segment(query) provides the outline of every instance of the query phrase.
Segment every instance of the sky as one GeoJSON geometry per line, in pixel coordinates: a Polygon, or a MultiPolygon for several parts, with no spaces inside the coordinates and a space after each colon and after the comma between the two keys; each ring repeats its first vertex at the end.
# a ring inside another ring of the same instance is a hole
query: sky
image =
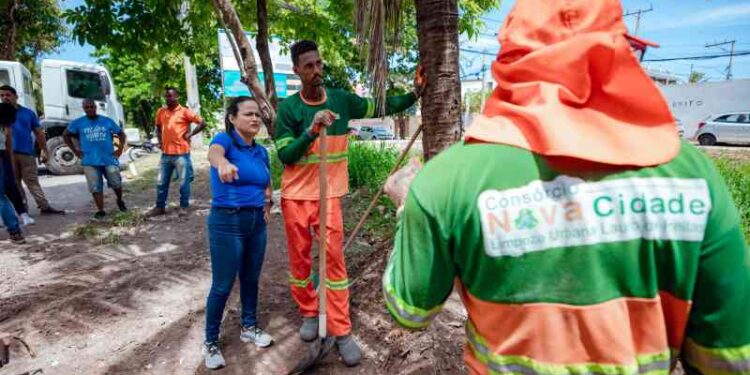
{"type": "MultiPolygon", "coordinates": [[[[736,40],[735,51],[750,51],[750,0],[621,0],[626,13],[641,9],[654,8],[651,12],[642,14],[637,36],[660,44],[660,48],[649,48],[644,59],[659,59],[727,53],[718,47],[706,48],[705,44],[730,40],[736,40]]],[[[503,0],[499,9],[490,12],[481,18],[485,25],[485,30],[474,40],[468,40],[465,36],[461,38],[461,60],[462,76],[481,78],[484,65],[487,79],[491,79],[489,66],[499,47],[495,36],[503,20],[514,4],[516,0],[503,0]],[[484,51],[484,53],[467,52],[466,50],[475,51],[484,51]]],[[[651,69],[666,71],[686,81],[691,70],[703,72],[708,80],[715,81],[724,80],[729,58],[723,57],[710,60],[682,60],[666,62],[643,62],[651,69]]],[[[74,42],[69,42],[47,57],[84,62],[95,62],[90,55],[94,50],[90,45],[81,46],[74,42]]],[[[734,57],[732,72],[735,79],[750,78],[750,55],[734,57]]],[[[635,33],[636,17],[631,16],[624,18],[631,33],[635,33]]],[[[61,0],[64,9],[73,7],[84,0],[61,0]]]]}
{"type": "MultiPolygon", "coordinates": [[[[623,0],[622,5],[625,13],[653,7],[653,11],[642,14],[637,36],[660,44],[660,48],[649,48],[644,59],[660,59],[718,54],[723,54],[729,52],[716,47],[706,49],[705,44],[736,39],[735,51],[750,51],[750,1],[744,0],[623,0]]],[[[499,9],[488,14],[483,19],[486,28],[477,40],[461,39],[461,47],[465,50],[485,51],[490,54],[461,52],[462,75],[481,78],[483,56],[487,79],[492,79],[488,68],[499,47],[495,34],[499,29],[503,20],[514,4],[516,0],[503,0],[499,9]]],[[[665,70],[686,81],[692,69],[704,73],[709,80],[718,81],[725,79],[729,57],[723,57],[710,60],[682,60],[666,62],[644,62],[645,66],[655,70],[665,70]]],[[[734,58],[732,73],[735,79],[750,78],[750,55],[734,58]]],[[[635,33],[636,17],[629,16],[624,18],[631,34],[635,33]]]]}

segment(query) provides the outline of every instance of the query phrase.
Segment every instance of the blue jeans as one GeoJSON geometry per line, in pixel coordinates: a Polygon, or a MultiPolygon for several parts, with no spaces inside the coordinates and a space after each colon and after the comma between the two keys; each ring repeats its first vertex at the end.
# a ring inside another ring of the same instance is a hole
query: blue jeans
{"type": "Polygon", "coordinates": [[[223,312],[235,280],[239,275],[242,311],[241,322],[244,327],[256,326],[256,314],[258,299],[258,284],[266,247],[266,227],[263,208],[250,208],[234,209],[213,207],[207,220],[212,273],[212,285],[207,299],[205,337],[206,342],[214,342],[218,341],[223,312]]]}
{"type": "MultiPolygon", "coordinates": [[[[6,227],[9,234],[20,233],[20,228],[16,213],[11,203],[6,196],[5,187],[0,183],[0,215],[4,224],[6,227]]],[[[0,165],[0,181],[4,181],[5,173],[12,173],[12,171],[7,170],[4,166],[0,165]]]]}
{"type": "Polygon", "coordinates": [[[164,154],[161,156],[159,176],[158,178],[156,207],[165,209],[168,196],[169,185],[172,178],[172,173],[176,171],[180,186],[180,207],[185,208],[189,207],[189,203],[191,192],[191,185],[194,175],[190,154],[170,155],[164,154]]]}
{"type": "Polygon", "coordinates": [[[23,198],[20,193],[18,185],[14,174],[9,171],[13,171],[13,166],[10,160],[10,154],[6,151],[0,151],[0,167],[9,172],[3,174],[2,181],[2,186],[4,187],[6,196],[12,204],[18,215],[29,213],[24,203],[23,198]]]}

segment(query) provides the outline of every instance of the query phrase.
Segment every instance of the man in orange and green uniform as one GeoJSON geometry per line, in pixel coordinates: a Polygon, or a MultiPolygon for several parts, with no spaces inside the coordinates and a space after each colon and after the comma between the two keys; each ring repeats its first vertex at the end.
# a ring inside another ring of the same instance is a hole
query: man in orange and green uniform
{"type": "Polygon", "coordinates": [[[720,175],[705,154],[678,138],[672,115],[658,90],[642,70],[630,49],[619,2],[518,0],[499,35],[502,48],[492,70],[499,84],[480,117],[471,124],[464,141],[430,160],[410,185],[401,214],[394,246],[383,280],[387,308],[399,324],[416,329],[427,326],[456,286],[468,313],[465,361],[471,374],[667,374],[680,357],[688,374],[750,374],[750,254],[741,230],[738,213],[720,175]]]}
{"type": "MultiPolygon", "coordinates": [[[[349,307],[348,281],[344,257],[342,252],[343,228],[340,198],[348,193],[348,165],[347,160],[348,140],[347,131],[349,119],[375,117],[375,102],[371,99],[366,99],[340,90],[326,89],[323,85],[323,63],[315,43],[311,41],[299,41],[290,48],[295,71],[301,78],[303,90],[283,101],[277,111],[275,142],[280,160],[285,164],[281,183],[282,209],[289,248],[290,280],[292,295],[298,305],[303,318],[300,334],[303,340],[310,341],[317,337],[318,298],[311,280],[311,250],[313,239],[310,230],[317,231],[320,200],[319,181],[319,143],[317,138],[320,131],[327,131],[327,169],[328,173],[327,220],[327,274],[324,282],[327,292],[328,331],[337,338],[337,345],[345,363],[351,366],[358,364],[360,357],[359,348],[351,337],[351,325],[349,307]]],[[[386,113],[390,114],[403,111],[415,104],[420,87],[414,93],[387,98],[386,113]]]]}

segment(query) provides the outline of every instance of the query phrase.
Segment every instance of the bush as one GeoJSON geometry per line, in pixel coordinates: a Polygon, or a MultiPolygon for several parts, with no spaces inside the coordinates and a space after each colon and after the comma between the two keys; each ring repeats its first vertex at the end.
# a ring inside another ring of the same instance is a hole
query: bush
{"type": "Polygon", "coordinates": [[[278,157],[275,147],[267,147],[269,155],[270,167],[271,177],[274,190],[280,189],[281,181],[281,175],[284,167],[283,164],[278,157]]]}
{"type": "Polygon", "coordinates": [[[746,239],[750,239],[750,163],[744,163],[723,158],[717,158],[715,162],[728,187],[731,194],[738,209],[746,239]]]}
{"type": "Polygon", "coordinates": [[[349,146],[348,158],[349,166],[348,165],[350,187],[353,191],[365,187],[374,192],[380,188],[387,178],[391,169],[394,167],[399,155],[399,150],[394,147],[388,147],[381,143],[377,146],[371,143],[365,142],[351,142],[349,146]]]}

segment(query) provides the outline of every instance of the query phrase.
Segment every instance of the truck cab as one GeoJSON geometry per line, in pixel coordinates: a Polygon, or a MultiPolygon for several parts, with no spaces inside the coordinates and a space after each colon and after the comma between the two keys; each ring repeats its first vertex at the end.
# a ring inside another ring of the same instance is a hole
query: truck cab
{"type": "Polygon", "coordinates": [[[62,135],[65,129],[70,122],[85,115],[82,108],[82,101],[87,98],[95,99],[99,114],[109,117],[124,128],[124,111],[116,93],[111,75],[104,67],[99,65],[48,59],[42,61],[41,75],[42,81],[42,90],[45,116],[41,121],[42,126],[45,130],[50,155],[47,164],[48,169],[55,174],[71,174],[80,173],[82,169],[80,161],[64,142],[62,135]]]}
{"type": "Polygon", "coordinates": [[[33,82],[31,74],[27,68],[19,62],[11,61],[0,61],[0,86],[5,85],[9,85],[16,89],[18,96],[18,103],[21,105],[30,109],[36,113],[36,102],[33,93],[33,82]]]}

